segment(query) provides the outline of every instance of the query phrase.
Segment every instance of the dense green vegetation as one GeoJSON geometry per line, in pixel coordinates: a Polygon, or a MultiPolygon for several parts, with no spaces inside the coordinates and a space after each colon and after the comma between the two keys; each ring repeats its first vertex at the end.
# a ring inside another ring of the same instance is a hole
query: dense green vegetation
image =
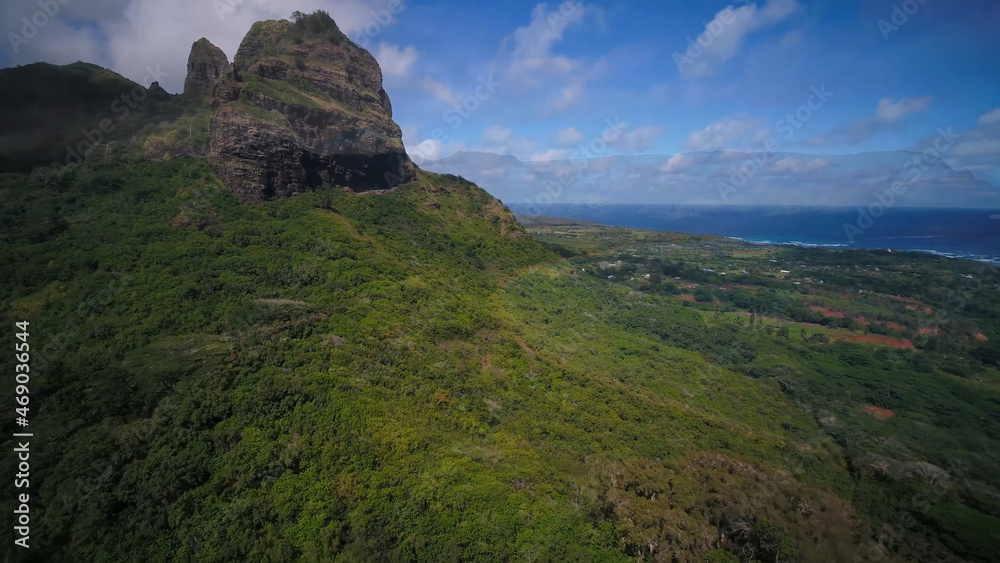
{"type": "Polygon", "coordinates": [[[297,11],[293,13],[291,18],[294,23],[293,29],[290,33],[290,37],[294,43],[300,43],[306,39],[317,38],[322,38],[334,44],[339,44],[349,39],[342,33],[333,19],[326,11],[319,10],[309,14],[297,11]]]}
{"type": "MultiPolygon", "coordinates": [[[[386,195],[360,196],[329,189],[263,205],[241,204],[220,186],[202,159],[183,157],[164,161],[95,159],[60,176],[8,176],[2,183],[3,321],[30,320],[33,346],[33,429],[41,439],[32,479],[37,497],[32,560],[95,561],[370,560],[628,560],[849,560],[863,552],[907,560],[946,558],[989,560],[995,552],[997,403],[996,370],[970,358],[956,375],[945,369],[973,345],[950,352],[882,347],[833,339],[839,328],[818,324],[809,330],[830,332],[831,342],[803,341],[790,315],[813,313],[805,303],[836,298],[839,288],[807,288],[767,274],[770,257],[820,266],[822,259],[789,249],[717,248],[703,238],[657,234],[671,243],[614,251],[623,233],[591,232],[589,245],[609,252],[566,261],[532,241],[488,194],[459,178],[429,174],[386,195]],[[701,281],[715,299],[704,304],[680,299],[693,281],[668,274],[704,275],[740,253],[768,283],[728,292],[701,281]],[[896,417],[882,421],[861,409],[867,405],[894,410],[896,417]],[[591,273],[605,262],[616,279],[591,273]]],[[[993,339],[992,320],[965,311],[940,328],[942,336],[972,320],[993,339]]],[[[888,263],[921,265],[926,275],[960,263],[912,258],[888,263]]],[[[870,294],[875,311],[907,313],[906,303],[870,294]]],[[[974,293],[967,307],[994,309],[996,299],[974,293]]]]}
{"type": "MultiPolygon", "coordinates": [[[[1000,377],[994,361],[1000,314],[999,276],[993,266],[918,254],[759,247],[718,239],[584,226],[540,226],[532,230],[539,239],[590,252],[553,269],[546,282],[580,287],[571,302],[584,304],[589,323],[605,322],[599,333],[619,328],[679,348],[697,351],[712,362],[761,382],[774,381],[782,393],[812,420],[809,425],[781,424],[811,446],[829,448],[844,464],[787,465],[801,480],[829,489],[850,500],[875,527],[889,527],[883,542],[906,554],[904,543],[920,545],[905,558],[923,560],[952,557],[948,549],[965,559],[988,560],[996,558],[1000,489],[997,466],[1000,456],[1000,377]],[[616,247],[629,238],[653,243],[616,247]],[[592,252],[605,240],[605,253],[592,252]]],[[[537,303],[556,303],[563,309],[566,301],[549,298],[537,303]]],[[[557,316],[534,312],[548,321],[557,316]]]]}
{"type": "Polygon", "coordinates": [[[468,475],[469,453],[481,447],[495,417],[488,409],[486,383],[469,375],[478,369],[455,345],[498,327],[487,300],[500,273],[550,258],[518,229],[486,193],[460,179],[432,176],[382,197],[358,197],[334,190],[260,206],[240,204],[215,181],[203,160],[183,158],[161,163],[89,163],[59,178],[10,178],[3,184],[4,280],[4,320],[29,319],[35,343],[33,393],[38,434],[49,437],[37,463],[37,494],[46,501],[37,521],[37,557],[64,560],[123,560],[143,552],[152,560],[284,559],[288,553],[409,553],[459,553],[491,523],[470,523],[467,537],[457,533],[452,523],[466,503],[497,507],[498,517],[515,518],[518,502],[504,508],[503,473],[477,479],[468,475]],[[400,508],[399,499],[410,497],[417,514],[437,505],[428,520],[400,508]],[[271,533],[253,529],[252,521],[266,522],[271,533]],[[247,537],[233,538],[235,524],[247,537]],[[419,543],[400,543],[411,534],[419,543]]]}
{"type": "MultiPolygon", "coordinates": [[[[215,176],[205,157],[210,127],[207,107],[170,97],[107,138],[79,164],[56,172],[43,165],[63,138],[41,138],[0,179],[0,315],[12,343],[15,321],[30,321],[31,549],[6,551],[11,561],[716,561],[993,561],[1000,558],[1000,296],[997,271],[984,265],[916,254],[763,247],[700,236],[607,228],[588,223],[535,218],[526,231],[503,204],[461,177],[420,172],[415,181],[384,193],[357,194],[324,185],[311,193],[259,204],[240,202],[215,176]]],[[[94,99],[70,111],[79,124],[119,82],[90,68],[71,67],[58,80],[84,80],[94,99]]],[[[329,16],[296,14],[287,42],[342,36],[329,16]]],[[[256,81],[247,88],[280,96],[304,94],[279,81],[256,81]]],[[[14,490],[8,480],[0,510],[12,515],[14,490]]],[[[13,476],[17,459],[5,455],[0,471],[13,476]]],[[[261,34],[288,28],[273,22],[254,26],[261,34]]],[[[7,437],[18,430],[12,414],[2,420],[7,437]]]]}

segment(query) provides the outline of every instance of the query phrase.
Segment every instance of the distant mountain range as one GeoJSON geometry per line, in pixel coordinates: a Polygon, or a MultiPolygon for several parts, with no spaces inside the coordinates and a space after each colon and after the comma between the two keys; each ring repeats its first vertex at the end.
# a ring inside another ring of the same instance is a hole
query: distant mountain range
{"type": "Polygon", "coordinates": [[[924,161],[922,153],[906,151],[871,152],[851,155],[809,155],[805,154],[722,151],[663,155],[616,156],[572,160],[522,161],[513,156],[481,152],[459,152],[439,160],[422,162],[421,167],[432,171],[459,175],[475,182],[507,203],[535,203],[541,212],[548,203],[590,203],[707,204],[839,206],[866,206],[876,203],[912,207],[983,207],[1000,208],[1000,189],[967,170],[956,171],[942,160],[924,161]]]}

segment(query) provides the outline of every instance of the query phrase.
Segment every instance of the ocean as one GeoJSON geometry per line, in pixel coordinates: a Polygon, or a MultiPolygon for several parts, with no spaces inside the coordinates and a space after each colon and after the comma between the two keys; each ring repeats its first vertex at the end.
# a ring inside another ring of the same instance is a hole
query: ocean
{"type": "MultiPolygon", "coordinates": [[[[888,249],[929,252],[955,258],[963,258],[1000,264],[1000,210],[909,208],[828,208],[806,207],[599,204],[552,204],[541,213],[546,216],[590,220],[606,225],[722,236],[756,243],[848,248],[888,249]]],[[[529,210],[528,204],[509,204],[516,214],[529,210]]]]}

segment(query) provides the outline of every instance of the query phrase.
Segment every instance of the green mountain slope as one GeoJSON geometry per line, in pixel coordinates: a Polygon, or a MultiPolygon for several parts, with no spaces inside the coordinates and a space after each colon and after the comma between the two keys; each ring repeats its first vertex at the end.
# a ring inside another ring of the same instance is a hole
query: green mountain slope
{"type": "MultiPolygon", "coordinates": [[[[216,503],[256,505],[284,542],[295,527],[299,547],[326,542],[308,532],[352,535],[339,541],[360,550],[397,544],[406,517],[382,497],[381,480],[409,490],[435,464],[430,460],[485,432],[492,417],[480,399],[487,384],[470,375],[475,360],[451,348],[499,328],[488,300],[499,276],[551,256],[523,234],[506,209],[483,191],[459,179],[429,174],[389,194],[359,197],[332,190],[258,206],[240,203],[215,180],[204,160],[183,158],[166,163],[110,164],[79,167],[56,184],[16,177],[2,186],[5,243],[4,321],[30,319],[33,344],[35,432],[46,439],[35,465],[39,497],[46,499],[36,529],[39,552],[66,560],[122,560],[137,551],[165,557],[180,550],[200,560],[251,555],[265,547],[255,533],[242,542],[229,539],[216,503]],[[393,520],[400,530],[375,533],[343,521],[352,512],[377,511],[370,518],[393,520]],[[297,512],[310,504],[322,513],[321,521],[307,522],[303,513],[279,525],[270,509],[297,512]],[[58,229],[31,230],[35,217],[18,212],[28,206],[47,210],[58,229]],[[329,487],[371,487],[343,506],[337,510],[329,487]],[[290,504],[271,496],[282,476],[299,491],[290,504]],[[180,523],[201,537],[198,544],[181,545],[180,523]]],[[[422,524],[449,535],[449,526],[422,524]]]]}
{"type": "Polygon", "coordinates": [[[79,62],[64,66],[41,63],[5,69],[0,74],[0,124],[0,173],[25,171],[38,166],[64,166],[78,163],[96,144],[130,137],[148,122],[157,119],[175,119],[179,111],[170,96],[155,83],[148,89],[113,72],[91,64],[79,62]]]}

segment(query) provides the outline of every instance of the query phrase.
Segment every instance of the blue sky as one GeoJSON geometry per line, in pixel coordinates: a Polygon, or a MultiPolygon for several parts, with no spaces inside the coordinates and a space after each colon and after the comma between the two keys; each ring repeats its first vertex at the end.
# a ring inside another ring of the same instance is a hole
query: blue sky
{"type": "Polygon", "coordinates": [[[1000,9],[988,1],[966,2],[961,6],[933,0],[904,6],[915,13],[893,23],[893,2],[816,2],[774,0],[762,3],[613,2],[468,4],[459,2],[411,3],[397,16],[398,24],[369,40],[386,68],[387,89],[410,144],[434,137],[435,128],[448,134],[443,147],[427,141],[428,157],[465,148],[512,154],[524,159],[559,155],[600,136],[608,120],[620,119],[630,125],[621,142],[605,154],[653,153],[672,154],[687,150],[749,149],[782,117],[807,103],[813,86],[833,93],[780,148],[804,153],[845,153],[918,148],[941,127],[962,131],[978,128],[978,120],[1000,106],[1000,15],[1000,9]],[[492,74],[500,86],[469,115],[458,128],[442,116],[453,104],[474,93],[479,77],[492,74]],[[698,38],[712,19],[702,52],[688,51],[689,40],[698,38]]]}
{"type": "MultiPolygon", "coordinates": [[[[691,151],[759,149],[768,138],[780,140],[779,151],[820,155],[928,148],[942,128],[961,135],[943,157],[956,169],[969,169],[979,178],[1000,184],[1000,6],[995,0],[946,1],[942,0],[763,0],[759,2],[602,1],[539,3],[535,1],[473,2],[453,0],[175,0],[69,0],[31,39],[15,48],[10,38],[39,9],[36,3],[5,3],[0,9],[8,39],[0,56],[0,66],[44,60],[61,64],[85,59],[147,83],[153,75],[171,92],[181,89],[189,44],[205,35],[231,57],[252,21],[286,17],[294,10],[327,9],[351,37],[368,48],[378,58],[408,150],[418,162],[465,150],[487,151],[541,161],[582,155],[674,155],[691,151]],[[610,143],[598,142],[610,125],[620,128],[610,143]],[[823,102],[814,97],[813,88],[830,93],[823,102]],[[790,113],[797,127],[786,136],[790,113]],[[700,36],[704,49],[688,50],[700,36]]],[[[664,170],[680,171],[687,161],[679,156],[664,170]]]]}

